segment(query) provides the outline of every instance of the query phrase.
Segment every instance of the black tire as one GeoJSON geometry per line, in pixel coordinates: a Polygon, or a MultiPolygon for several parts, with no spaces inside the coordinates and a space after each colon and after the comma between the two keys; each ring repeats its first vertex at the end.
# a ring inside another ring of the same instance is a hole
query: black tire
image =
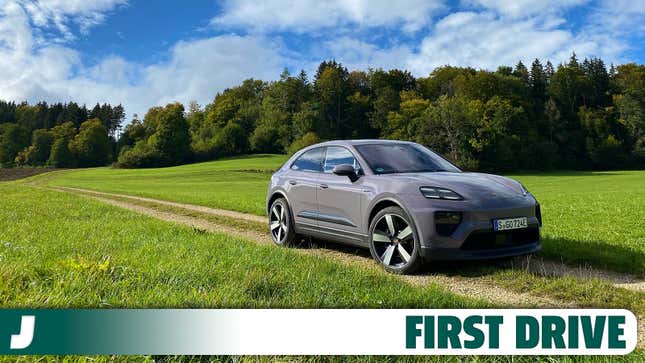
{"type": "Polygon", "coordinates": [[[417,270],[422,264],[424,260],[419,256],[420,247],[419,239],[416,227],[413,221],[402,208],[394,206],[383,209],[378,212],[370,223],[369,236],[369,244],[371,255],[386,271],[397,274],[410,274],[417,270]],[[390,232],[394,228],[394,233],[390,232]]]}
{"type": "Polygon", "coordinates": [[[293,220],[289,206],[285,198],[277,198],[272,204],[269,210],[269,232],[274,243],[278,245],[287,247],[292,246],[297,242],[298,236],[295,232],[293,220]],[[274,223],[279,222],[277,228],[274,223]]]}

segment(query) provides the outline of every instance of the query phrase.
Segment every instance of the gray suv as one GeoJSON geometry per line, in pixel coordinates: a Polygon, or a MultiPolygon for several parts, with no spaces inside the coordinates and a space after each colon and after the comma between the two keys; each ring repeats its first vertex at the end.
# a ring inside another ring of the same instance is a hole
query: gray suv
{"type": "Polygon", "coordinates": [[[455,260],[497,258],[533,253],[540,249],[541,216],[539,203],[519,182],[505,177],[490,174],[463,172],[451,163],[425,147],[411,142],[375,140],[354,140],[350,141],[331,141],[310,146],[294,154],[271,178],[267,198],[270,234],[277,245],[289,245],[307,236],[369,248],[374,259],[391,273],[411,273],[426,260],[455,260]]]}

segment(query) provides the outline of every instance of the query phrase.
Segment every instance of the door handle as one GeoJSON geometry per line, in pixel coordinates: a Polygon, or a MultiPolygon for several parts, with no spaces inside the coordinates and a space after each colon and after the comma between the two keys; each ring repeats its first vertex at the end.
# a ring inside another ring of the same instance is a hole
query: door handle
{"type": "Polygon", "coordinates": [[[291,185],[295,185],[298,183],[294,180],[289,180],[289,184],[291,185]]]}
{"type": "Polygon", "coordinates": [[[320,188],[325,189],[329,188],[328,187],[328,185],[326,184],[320,184],[320,188]]]}

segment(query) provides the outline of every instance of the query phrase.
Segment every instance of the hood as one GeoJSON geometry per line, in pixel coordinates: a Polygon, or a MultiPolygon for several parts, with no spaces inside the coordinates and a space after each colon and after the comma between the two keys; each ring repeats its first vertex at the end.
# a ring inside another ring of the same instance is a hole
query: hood
{"type": "Polygon", "coordinates": [[[463,172],[462,173],[444,172],[433,172],[431,173],[416,173],[394,174],[389,175],[393,180],[404,182],[407,184],[415,184],[416,188],[423,186],[447,188],[454,191],[467,199],[496,198],[516,198],[526,196],[520,183],[512,179],[492,174],[463,172]]]}

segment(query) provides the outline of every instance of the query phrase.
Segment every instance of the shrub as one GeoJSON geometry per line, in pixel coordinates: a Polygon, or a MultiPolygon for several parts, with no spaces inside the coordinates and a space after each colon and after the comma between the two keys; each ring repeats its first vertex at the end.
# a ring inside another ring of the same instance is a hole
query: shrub
{"type": "Polygon", "coordinates": [[[28,155],[33,147],[34,146],[29,146],[21,151],[17,154],[14,160],[14,165],[17,166],[24,166],[28,164],[27,159],[28,159],[28,155]]]}
{"type": "Polygon", "coordinates": [[[142,168],[149,167],[164,166],[160,153],[146,142],[145,140],[138,141],[133,148],[124,147],[119,156],[116,165],[117,167],[126,168],[142,168]]]}

